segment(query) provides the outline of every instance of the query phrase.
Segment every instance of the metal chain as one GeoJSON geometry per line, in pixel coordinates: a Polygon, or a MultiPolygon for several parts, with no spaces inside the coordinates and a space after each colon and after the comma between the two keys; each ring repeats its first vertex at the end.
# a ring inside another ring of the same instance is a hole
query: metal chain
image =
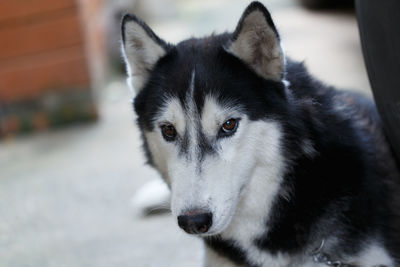
{"type": "MultiPolygon", "coordinates": [[[[314,262],[318,263],[322,263],[328,266],[339,267],[362,267],[356,265],[344,263],[338,260],[332,260],[328,254],[322,252],[322,250],[325,244],[325,240],[323,239],[321,243],[320,247],[310,253],[312,257],[314,262]]],[[[389,267],[385,265],[374,265],[376,266],[371,266],[374,267],[389,267]]]]}

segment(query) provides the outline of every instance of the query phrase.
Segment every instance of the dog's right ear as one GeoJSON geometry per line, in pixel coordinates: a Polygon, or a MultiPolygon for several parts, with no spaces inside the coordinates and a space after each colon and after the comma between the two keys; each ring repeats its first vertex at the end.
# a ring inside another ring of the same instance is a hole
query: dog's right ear
{"type": "Polygon", "coordinates": [[[123,17],[121,26],[122,42],[122,51],[126,65],[128,77],[128,83],[137,93],[141,90],[148,78],[151,71],[159,59],[166,54],[168,45],[153,32],[144,22],[134,15],[130,14],[127,14],[123,17]]]}

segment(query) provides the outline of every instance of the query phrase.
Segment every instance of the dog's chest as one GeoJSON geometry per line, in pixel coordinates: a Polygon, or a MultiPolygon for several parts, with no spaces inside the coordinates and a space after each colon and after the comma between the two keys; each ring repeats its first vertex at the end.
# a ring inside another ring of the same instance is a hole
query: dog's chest
{"type": "Polygon", "coordinates": [[[226,240],[236,247],[240,253],[243,253],[243,257],[246,261],[246,262],[252,266],[274,266],[278,267],[285,266],[290,266],[292,260],[290,256],[286,254],[280,253],[273,254],[256,246],[256,240],[268,231],[265,226],[265,220],[260,218],[257,220],[247,221],[243,215],[240,220],[233,220],[228,229],[221,234],[221,239],[226,240]]]}
{"type": "Polygon", "coordinates": [[[238,206],[236,213],[227,229],[220,234],[222,240],[227,240],[241,252],[248,263],[255,266],[290,266],[292,260],[290,256],[286,254],[280,253],[273,254],[257,246],[256,240],[263,236],[268,235],[268,231],[267,222],[269,218],[273,203],[278,194],[280,186],[282,174],[281,168],[277,168],[271,172],[271,168],[257,168],[254,172],[254,174],[248,185],[247,190],[243,196],[238,206]]]}
{"type": "MultiPolygon", "coordinates": [[[[326,265],[314,262],[311,256],[306,258],[306,255],[291,255],[287,253],[271,253],[267,250],[262,249],[257,246],[255,241],[258,237],[250,237],[252,236],[245,237],[242,235],[228,234],[226,233],[221,236],[220,242],[226,242],[223,249],[216,252],[220,255],[216,264],[209,263],[209,266],[219,266],[221,262],[221,257],[223,258],[224,266],[235,267],[243,266],[266,267],[296,267],[300,266],[315,267],[321,267],[326,265]],[[241,258],[236,257],[240,253],[241,258]]],[[[213,260],[208,259],[210,263],[213,260]]]]}
{"type": "Polygon", "coordinates": [[[206,267],[263,267],[297,267],[301,266],[306,267],[323,267],[328,266],[324,263],[314,261],[312,256],[304,255],[291,255],[287,253],[271,253],[266,250],[259,249],[255,243],[253,238],[244,239],[238,235],[236,237],[224,235],[219,242],[226,242],[223,249],[214,250],[208,246],[207,251],[206,267]]]}
{"type": "Polygon", "coordinates": [[[328,254],[320,253],[321,254],[303,253],[295,255],[287,253],[271,253],[267,250],[262,249],[258,247],[256,241],[259,236],[256,232],[254,228],[243,225],[235,229],[238,231],[233,231],[234,229],[229,229],[221,235],[222,240],[230,240],[228,242],[238,249],[235,253],[243,253],[244,262],[237,262],[228,255],[223,255],[229,263],[225,266],[234,267],[244,266],[267,267],[296,267],[300,266],[309,267],[322,267],[332,265],[332,263],[341,264],[340,266],[369,267],[377,267],[381,266],[386,267],[390,267],[395,266],[387,251],[377,243],[372,243],[368,245],[357,254],[352,256],[348,256],[346,259],[330,258],[328,254]],[[324,256],[322,258],[316,256],[324,256]]]}

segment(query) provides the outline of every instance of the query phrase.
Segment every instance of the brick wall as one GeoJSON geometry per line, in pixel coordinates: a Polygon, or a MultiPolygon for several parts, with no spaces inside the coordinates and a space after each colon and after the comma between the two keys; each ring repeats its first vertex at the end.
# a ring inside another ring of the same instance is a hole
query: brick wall
{"type": "Polygon", "coordinates": [[[0,137],[22,131],[46,128],[76,121],[89,120],[97,117],[90,88],[90,78],[88,68],[88,59],[85,53],[84,39],[81,20],[79,16],[78,3],[74,0],[15,0],[9,1],[1,0],[0,5],[0,137]]]}

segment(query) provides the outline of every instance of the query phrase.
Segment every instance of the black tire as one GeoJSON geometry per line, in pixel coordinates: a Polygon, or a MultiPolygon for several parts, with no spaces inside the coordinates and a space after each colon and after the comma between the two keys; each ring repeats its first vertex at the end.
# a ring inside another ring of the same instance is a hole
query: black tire
{"type": "Polygon", "coordinates": [[[353,1],[351,0],[299,0],[300,4],[308,8],[313,9],[320,9],[333,8],[352,7],[353,5],[353,1]]]}
{"type": "Polygon", "coordinates": [[[328,0],[299,0],[300,4],[308,8],[312,8],[313,9],[317,8],[321,8],[327,5],[328,0]]]}
{"type": "Polygon", "coordinates": [[[397,158],[397,162],[400,163],[400,55],[399,51],[400,45],[400,18],[399,14],[400,8],[400,0],[387,0],[383,1],[369,0],[356,0],[356,9],[365,63],[376,104],[384,125],[385,132],[397,158]]]}

